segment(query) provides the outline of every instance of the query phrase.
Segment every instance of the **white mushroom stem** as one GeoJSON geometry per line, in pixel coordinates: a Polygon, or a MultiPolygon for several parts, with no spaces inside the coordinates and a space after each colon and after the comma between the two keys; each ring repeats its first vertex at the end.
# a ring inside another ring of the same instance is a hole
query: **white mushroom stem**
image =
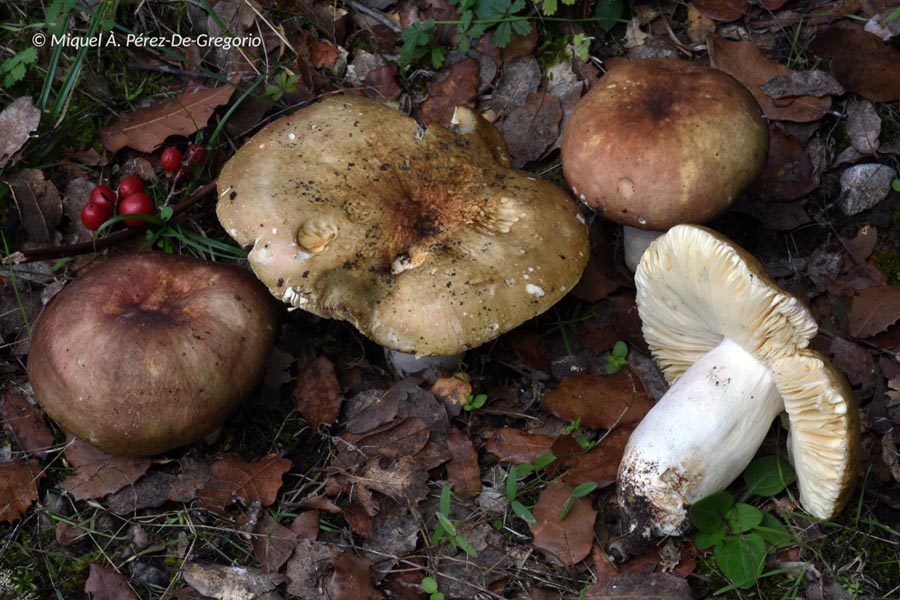
{"type": "Polygon", "coordinates": [[[624,256],[627,267],[633,272],[636,271],[637,266],[644,252],[654,240],[665,232],[660,231],[640,229],[623,224],[623,234],[624,256]]]}
{"type": "Polygon", "coordinates": [[[652,530],[633,532],[645,538],[682,533],[687,527],[686,511],[688,506],[699,499],[726,488],[747,466],[757,451],[775,418],[785,408],[770,369],[728,338],[686,370],[641,422],[629,439],[619,471],[620,502],[632,525],[651,523],[652,530]]]}
{"type": "Polygon", "coordinates": [[[388,364],[396,376],[403,378],[407,375],[420,373],[431,368],[454,372],[459,366],[464,356],[464,352],[448,355],[417,356],[413,353],[408,353],[396,350],[385,349],[385,354],[388,364]]]}

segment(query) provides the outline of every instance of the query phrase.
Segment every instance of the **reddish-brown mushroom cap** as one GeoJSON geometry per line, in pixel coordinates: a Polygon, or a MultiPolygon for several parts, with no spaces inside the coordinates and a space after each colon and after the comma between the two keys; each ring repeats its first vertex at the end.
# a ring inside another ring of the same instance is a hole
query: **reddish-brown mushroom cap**
{"type": "Polygon", "coordinates": [[[683,60],[645,59],[619,62],[579,101],[564,131],[561,147],[561,159],[565,177],[576,196],[610,220],[642,229],[664,230],[678,223],[702,223],[725,211],[736,197],[755,180],[764,165],[768,146],[768,130],[759,107],[750,92],[727,73],[683,60]]]}
{"type": "Polygon", "coordinates": [[[434,124],[424,130],[411,118],[389,107],[357,97],[332,97],[270,124],[244,145],[220,171],[217,214],[225,230],[242,245],[252,248],[248,257],[255,274],[284,302],[322,316],[347,320],[384,347],[420,355],[449,355],[480,345],[549,308],[577,283],[589,253],[586,227],[576,205],[564,191],[538,177],[503,166],[505,155],[489,125],[466,113],[457,115],[457,132],[434,124]]]}
{"type": "Polygon", "coordinates": [[[37,399],[48,415],[69,432],[112,455],[150,455],[198,441],[217,429],[259,382],[275,332],[276,310],[269,294],[250,273],[240,268],[178,256],[151,253],[116,257],[87,271],[64,289],[46,306],[35,326],[28,361],[29,377],[37,399]]]}

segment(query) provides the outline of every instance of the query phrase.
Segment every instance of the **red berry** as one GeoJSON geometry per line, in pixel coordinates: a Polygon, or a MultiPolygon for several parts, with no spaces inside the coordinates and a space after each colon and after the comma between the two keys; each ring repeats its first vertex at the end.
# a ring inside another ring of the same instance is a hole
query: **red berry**
{"type": "Polygon", "coordinates": [[[110,216],[110,211],[92,202],[88,202],[83,207],[81,213],[81,221],[86,228],[92,231],[96,231],[110,216]]]}
{"type": "MultiPolygon", "coordinates": [[[[119,215],[148,215],[155,213],[155,205],[152,199],[146,194],[142,192],[138,192],[129,195],[119,202],[119,215]]],[[[138,227],[146,223],[146,221],[139,219],[125,219],[124,222],[128,227],[138,227]]]]}
{"type": "Polygon", "coordinates": [[[98,185],[92,189],[89,198],[89,202],[104,209],[111,214],[115,210],[116,202],[116,192],[106,185],[98,185]]]}
{"type": "Polygon", "coordinates": [[[205,158],[206,153],[205,149],[194,143],[191,143],[188,147],[184,155],[184,160],[189,166],[194,167],[201,165],[205,158]]]}
{"type": "Polygon", "coordinates": [[[144,191],[144,185],[141,179],[135,175],[131,175],[122,179],[119,184],[117,191],[119,200],[120,202],[129,196],[136,193],[140,193],[144,191]]]}
{"type": "Polygon", "coordinates": [[[161,153],[160,162],[165,171],[170,174],[177,172],[182,167],[182,154],[176,147],[168,147],[161,153]]]}

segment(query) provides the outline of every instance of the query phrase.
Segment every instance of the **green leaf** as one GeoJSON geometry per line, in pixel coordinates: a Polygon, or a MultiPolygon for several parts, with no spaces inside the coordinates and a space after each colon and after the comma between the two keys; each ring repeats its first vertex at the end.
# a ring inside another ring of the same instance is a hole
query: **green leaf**
{"type": "Polygon", "coordinates": [[[517,500],[513,500],[511,503],[511,507],[514,513],[531,526],[537,526],[537,522],[532,515],[530,510],[517,500]]]}
{"type": "MultiPolygon", "coordinates": [[[[897,192],[900,192],[900,179],[893,179],[891,185],[892,189],[897,192]]],[[[896,10],[900,11],[900,7],[896,10]]]]}
{"type": "Polygon", "coordinates": [[[775,547],[784,547],[793,544],[794,540],[782,521],[777,517],[771,513],[765,512],[761,524],[754,529],[754,532],[759,534],[767,543],[775,547]]]}
{"type": "Polygon", "coordinates": [[[704,532],[711,533],[724,528],[724,521],[725,515],[734,503],[733,497],[728,492],[718,492],[700,500],[695,503],[690,507],[689,512],[690,519],[699,530],[704,532]]]}
{"type": "Polygon", "coordinates": [[[478,558],[478,553],[470,543],[464,537],[460,536],[456,536],[454,539],[457,545],[468,555],[473,558],[478,558]]]}
{"type": "Polygon", "coordinates": [[[726,531],[724,527],[720,529],[710,532],[697,531],[694,535],[694,542],[698,549],[704,549],[711,548],[724,539],[726,535],[726,531]]]}
{"type": "Polygon", "coordinates": [[[532,30],[532,25],[528,20],[524,19],[519,19],[512,22],[512,26],[514,31],[518,34],[522,36],[526,36],[530,34],[532,30]]]}
{"type": "Polygon", "coordinates": [[[612,355],[618,358],[625,359],[628,354],[628,348],[626,343],[620,340],[615,343],[613,348],[611,352],[612,355]]]}
{"type": "Polygon", "coordinates": [[[595,15],[599,25],[605,32],[609,32],[616,24],[621,17],[624,10],[624,0],[598,0],[595,10],[595,15]]]}
{"type": "Polygon", "coordinates": [[[513,465],[510,469],[507,478],[505,488],[505,493],[508,501],[513,502],[517,496],[517,466],[513,465]]]}
{"type": "Polygon", "coordinates": [[[558,7],[557,0],[543,0],[541,7],[541,13],[546,16],[551,16],[555,14],[558,7]]]}
{"type": "Polygon", "coordinates": [[[588,495],[597,489],[598,485],[596,482],[587,482],[576,486],[572,492],[572,496],[576,498],[582,498],[588,495]]]}
{"type": "Polygon", "coordinates": [[[737,536],[729,536],[715,546],[713,555],[718,566],[726,577],[730,579],[737,588],[745,589],[753,586],[762,572],[764,565],[766,554],[765,544],[761,536],[754,534],[737,536]]]}
{"type": "Polygon", "coordinates": [[[753,460],[742,475],[747,487],[747,493],[765,497],[769,497],[779,494],[796,479],[796,474],[791,465],[776,455],[770,455],[753,460]]]}
{"type": "Polygon", "coordinates": [[[445,538],[446,532],[443,527],[440,523],[438,523],[431,537],[431,544],[435,545],[439,543],[445,538]]]}
{"type": "Polygon", "coordinates": [[[430,577],[424,577],[421,583],[421,586],[424,592],[428,594],[432,594],[438,591],[438,586],[437,582],[434,578],[430,577]]]}
{"type": "Polygon", "coordinates": [[[451,487],[449,483],[445,483],[442,487],[440,495],[439,504],[439,512],[445,516],[449,516],[450,511],[451,495],[451,487]]]}
{"type": "Polygon", "coordinates": [[[170,206],[165,206],[160,209],[160,218],[166,221],[170,220],[174,213],[174,208],[170,206]]]}
{"type": "Polygon", "coordinates": [[[435,513],[435,515],[443,529],[451,536],[457,536],[458,534],[455,526],[448,517],[444,515],[439,512],[435,513]]]}
{"type": "Polygon", "coordinates": [[[443,593],[439,592],[434,592],[436,593],[431,594],[429,598],[429,600],[445,600],[445,596],[443,593]]]}
{"type": "MultiPolygon", "coordinates": [[[[884,21],[886,23],[896,19],[900,18],[900,7],[897,7],[888,14],[884,21]]],[[[900,192],[900,188],[895,190],[900,192]]]]}
{"type": "Polygon", "coordinates": [[[536,470],[542,470],[555,461],[558,458],[552,454],[545,454],[540,456],[534,461],[533,465],[536,470]]]}
{"type": "Polygon", "coordinates": [[[726,514],[726,521],[730,531],[733,533],[744,533],[749,531],[762,523],[763,519],[763,512],[751,505],[743,503],[738,503],[731,508],[726,514]]]}
{"type": "Polygon", "coordinates": [[[570,496],[564,505],[560,512],[559,517],[560,521],[564,520],[571,510],[572,506],[573,508],[575,498],[570,496]]]}
{"type": "Polygon", "coordinates": [[[499,24],[495,32],[495,45],[499,48],[505,48],[511,40],[511,25],[507,20],[499,24]]]}

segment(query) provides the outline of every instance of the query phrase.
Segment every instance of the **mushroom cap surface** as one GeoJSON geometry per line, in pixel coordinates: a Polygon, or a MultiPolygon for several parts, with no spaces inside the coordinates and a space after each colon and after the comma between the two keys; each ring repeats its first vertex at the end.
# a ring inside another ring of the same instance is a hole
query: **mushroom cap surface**
{"type": "Polygon", "coordinates": [[[355,97],[331,97],[270,124],[248,141],[224,166],[219,177],[218,218],[227,232],[242,246],[252,247],[248,258],[255,273],[276,298],[320,316],[346,320],[383,347],[423,355],[448,355],[483,344],[549,308],[576,284],[589,256],[587,230],[577,206],[562,189],[529,174],[501,166],[505,154],[474,118],[466,119],[462,134],[434,124],[423,131],[415,120],[379,103],[355,97]]]}
{"type": "Polygon", "coordinates": [[[836,515],[844,507],[858,475],[859,429],[857,404],[844,378],[828,360],[806,346],[818,330],[815,320],[805,306],[770,280],[756,259],[722,235],[700,226],[678,225],[652,243],[642,257],[635,275],[637,291],[636,298],[645,340],[668,381],[675,382],[690,366],[728,337],[771,370],[790,422],[791,440],[789,447],[797,471],[801,503],[814,516],[825,519],[836,515]]]}
{"type": "Polygon", "coordinates": [[[722,213],[756,178],[765,164],[769,138],[767,126],[756,100],[742,84],[721,70],[681,60],[667,59],[646,59],[617,62],[579,101],[564,130],[561,145],[561,158],[565,178],[577,196],[609,220],[643,229],[664,230],[678,223],[702,223],[722,213]]]}
{"type": "Polygon", "coordinates": [[[68,431],[109,454],[138,456],[155,454],[199,441],[217,429],[260,381],[275,333],[276,307],[269,294],[248,271],[236,267],[158,252],[115,257],[88,270],[57,294],[40,314],[34,329],[28,361],[29,377],[37,399],[48,415],[68,431]]]}

